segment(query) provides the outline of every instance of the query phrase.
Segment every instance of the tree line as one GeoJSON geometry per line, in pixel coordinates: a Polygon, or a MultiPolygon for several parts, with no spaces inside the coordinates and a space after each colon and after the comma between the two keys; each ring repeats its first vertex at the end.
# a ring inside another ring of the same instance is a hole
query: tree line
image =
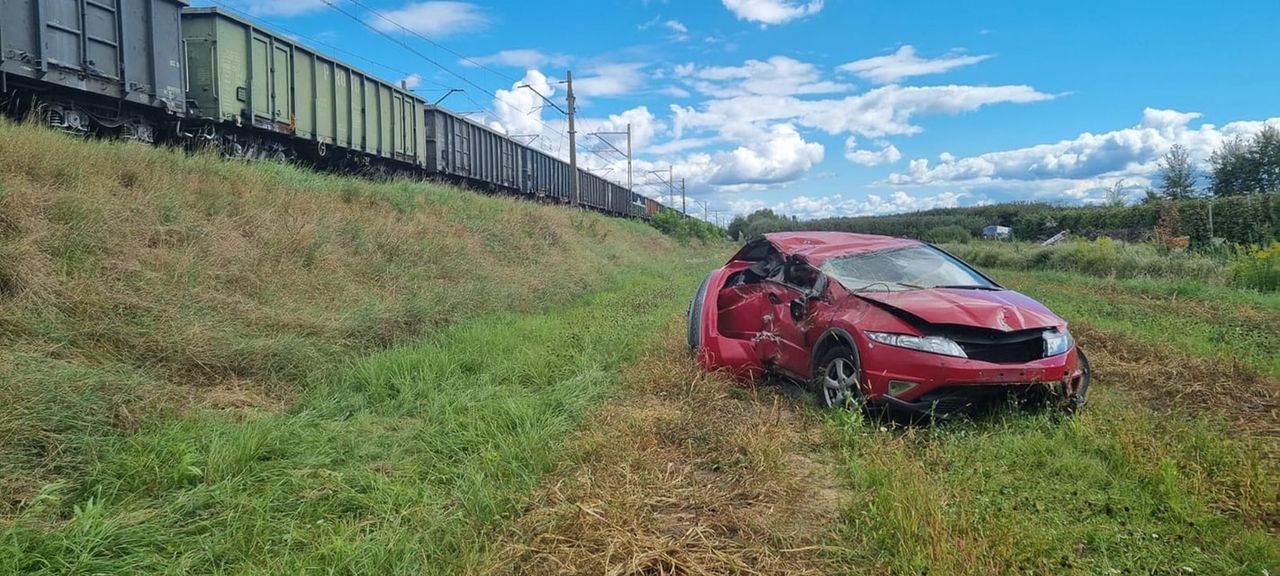
{"type": "Polygon", "coordinates": [[[1234,244],[1266,244],[1280,237],[1280,193],[1233,195],[1224,197],[1201,196],[1176,200],[1162,200],[1129,205],[1065,206],[1042,203],[1019,202],[958,208],[949,208],[884,216],[844,217],[801,221],[766,209],[734,218],[728,229],[729,236],[738,239],[752,238],[769,232],[799,230],[826,230],[909,237],[937,243],[966,241],[981,236],[983,227],[993,224],[1012,227],[1014,238],[1021,240],[1042,240],[1064,230],[1086,237],[1106,236],[1135,242],[1151,238],[1163,214],[1173,210],[1179,213],[1179,230],[1169,230],[1170,234],[1189,237],[1191,247],[1205,247],[1218,241],[1234,244]]]}
{"type": "Polygon", "coordinates": [[[1235,137],[1213,152],[1203,174],[1191,161],[1185,146],[1175,145],[1160,160],[1156,187],[1148,189],[1142,202],[1130,205],[1125,200],[1123,185],[1115,185],[1108,191],[1106,204],[1098,206],[1066,206],[1037,202],[1016,202],[982,206],[938,209],[897,215],[829,218],[803,221],[765,209],[733,219],[728,228],[729,236],[738,240],[776,231],[801,230],[829,230],[910,237],[933,242],[961,242],[981,236],[983,227],[990,225],[1011,226],[1015,238],[1023,240],[1043,240],[1065,229],[1082,236],[1105,236],[1132,241],[1149,239],[1167,213],[1177,212],[1178,230],[1168,232],[1187,237],[1192,247],[1203,247],[1218,242],[1237,244],[1265,244],[1280,238],[1280,129],[1269,125],[1250,138],[1235,137]]]}
{"type": "Polygon", "coordinates": [[[1146,201],[1179,200],[1206,196],[1221,197],[1264,194],[1280,191],[1280,127],[1266,126],[1251,138],[1237,137],[1225,143],[1211,154],[1208,164],[1207,185],[1200,188],[1201,173],[1192,162],[1185,147],[1179,144],[1172,147],[1161,159],[1159,169],[1159,189],[1148,190],[1146,201]]]}

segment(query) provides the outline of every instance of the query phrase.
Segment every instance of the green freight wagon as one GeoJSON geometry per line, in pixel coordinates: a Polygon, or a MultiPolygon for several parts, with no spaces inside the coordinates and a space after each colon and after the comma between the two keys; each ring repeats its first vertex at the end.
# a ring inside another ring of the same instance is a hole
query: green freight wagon
{"type": "Polygon", "coordinates": [[[315,160],[383,160],[422,167],[426,156],[425,101],[414,94],[218,8],[190,8],[182,12],[183,42],[188,69],[188,118],[205,121],[203,135],[218,140],[230,154],[239,156],[287,158],[295,154],[315,160]]]}

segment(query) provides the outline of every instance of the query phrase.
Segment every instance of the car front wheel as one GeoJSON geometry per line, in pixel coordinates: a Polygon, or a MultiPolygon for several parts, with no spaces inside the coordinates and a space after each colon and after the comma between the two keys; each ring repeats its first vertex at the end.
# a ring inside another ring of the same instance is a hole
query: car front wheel
{"type": "Polygon", "coordinates": [[[861,368],[857,353],[849,348],[837,347],[826,352],[819,363],[819,369],[814,379],[813,386],[818,396],[818,400],[822,406],[833,409],[855,407],[864,403],[861,368]]]}

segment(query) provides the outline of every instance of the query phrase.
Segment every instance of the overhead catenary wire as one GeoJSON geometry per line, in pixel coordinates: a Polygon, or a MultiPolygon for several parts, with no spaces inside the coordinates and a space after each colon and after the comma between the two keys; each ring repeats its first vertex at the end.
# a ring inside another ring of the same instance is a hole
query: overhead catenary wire
{"type": "Polygon", "coordinates": [[[409,28],[398,22],[394,21],[378,10],[365,4],[360,0],[349,0],[354,4],[363,8],[381,19],[396,27],[457,57],[466,62],[513,82],[519,82],[520,80],[512,76],[496,70],[473,59],[455,51],[442,44],[415,30],[409,28]]]}
{"type": "MultiPolygon", "coordinates": [[[[409,44],[374,26],[357,15],[341,7],[333,0],[321,0],[326,6],[356,22],[368,30],[398,45],[418,57],[474,88],[506,104],[515,107],[512,103],[501,98],[494,92],[476,83],[470,79],[446,66],[435,59],[421,52],[409,44]]],[[[538,122],[549,130],[555,132],[559,131],[539,118],[538,122]]],[[[494,118],[498,118],[497,113],[486,107],[488,111],[492,113],[494,118]]]]}

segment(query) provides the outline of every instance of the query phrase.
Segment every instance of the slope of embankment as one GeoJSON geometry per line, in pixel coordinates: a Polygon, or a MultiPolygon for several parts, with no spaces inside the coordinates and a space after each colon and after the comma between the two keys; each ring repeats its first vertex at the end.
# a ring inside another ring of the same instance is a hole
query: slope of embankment
{"type": "Polygon", "coordinates": [[[119,142],[81,141],[35,127],[0,122],[0,405],[0,517],[21,513],[49,483],[77,478],[92,467],[105,439],[125,436],[194,411],[221,413],[229,418],[287,409],[318,375],[361,356],[430,335],[445,326],[495,312],[528,313],[574,302],[613,284],[633,267],[655,265],[655,253],[674,259],[707,252],[680,248],[645,224],[418,182],[375,183],[273,164],[249,164],[119,142]]]}

